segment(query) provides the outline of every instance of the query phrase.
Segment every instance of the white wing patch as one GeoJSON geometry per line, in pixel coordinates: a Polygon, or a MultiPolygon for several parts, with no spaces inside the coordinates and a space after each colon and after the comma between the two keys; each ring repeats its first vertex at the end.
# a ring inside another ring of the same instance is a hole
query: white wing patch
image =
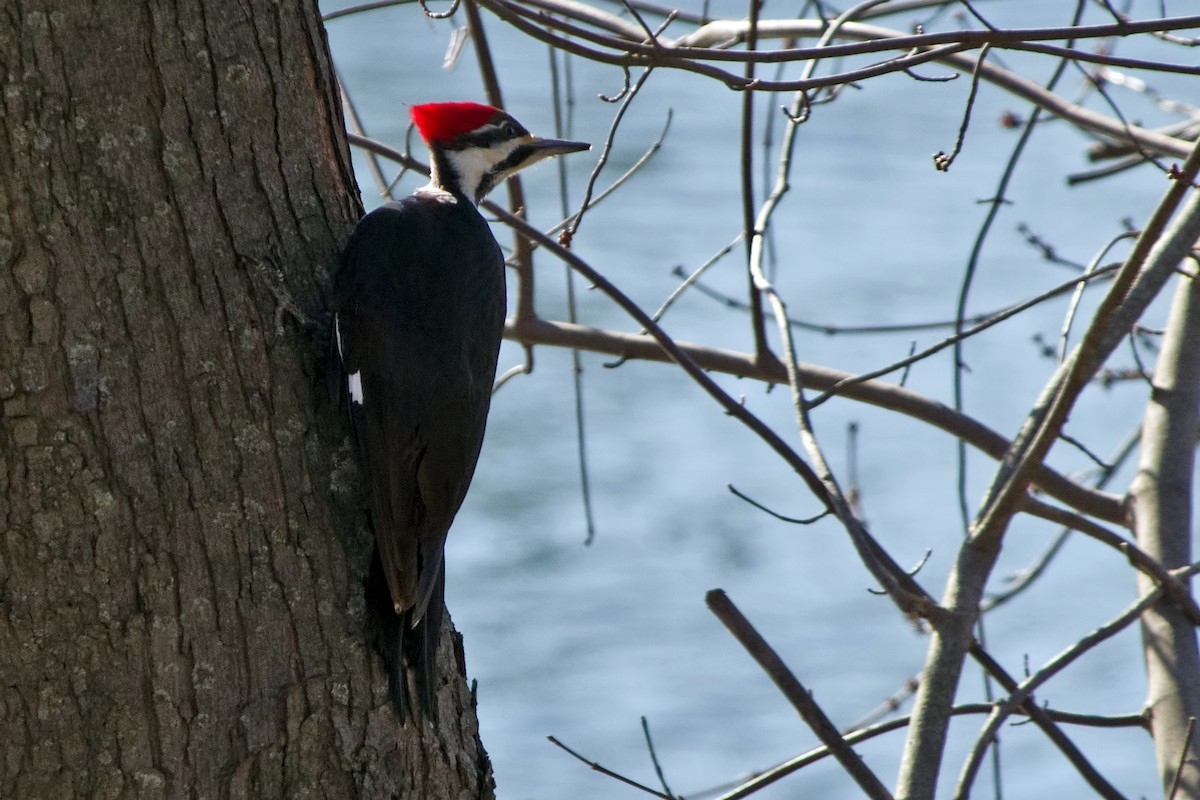
{"type": "MultiPolygon", "coordinates": [[[[361,377],[359,372],[355,372],[347,375],[347,383],[348,389],[352,402],[362,405],[364,401],[361,377]]],[[[338,349],[339,358],[344,361],[344,352],[342,338],[340,330],[340,319],[335,314],[335,337],[338,349]]]]}
{"type": "Polygon", "coordinates": [[[338,349],[339,358],[344,360],[344,353],[340,328],[340,316],[335,314],[335,338],[338,349]]]}

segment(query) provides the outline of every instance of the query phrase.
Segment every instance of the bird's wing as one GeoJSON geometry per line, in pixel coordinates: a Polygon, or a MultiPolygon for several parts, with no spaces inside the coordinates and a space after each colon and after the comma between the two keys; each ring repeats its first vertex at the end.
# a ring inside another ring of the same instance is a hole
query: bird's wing
{"type": "Polygon", "coordinates": [[[352,395],[351,412],[369,489],[373,525],[388,585],[397,611],[414,609],[413,622],[420,621],[439,574],[445,537],[470,483],[482,442],[504,314],[503,259],[482,218],[454,216],[460,209],[410,200],[385,206],[365,217],[345,251],[334,292],[339,348],[352,395]],[[480,233],[473,220],[477,219],[488,246],[466,252],[453,234],[475,241],[461,230],[480,233]],[[462,258],[446,260],[454,252],[462,258]]]}

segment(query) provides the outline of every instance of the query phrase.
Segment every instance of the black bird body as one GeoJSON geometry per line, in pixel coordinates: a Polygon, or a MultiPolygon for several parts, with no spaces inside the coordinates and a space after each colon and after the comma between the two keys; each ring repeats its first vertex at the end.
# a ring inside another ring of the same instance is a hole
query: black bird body
{"type": "MultiPolygon", "coordinates": [[[[357,375],[361,388],[351,410],[366,476],[379,553],[374,589],[374,626],[386,659],[433,660],[442,621],[442,549],[448,530],[465,497],[483,440],[506,308],[503,256],[485,221],[470,201],[434,190],[420,193],[380,207],[363,218],[345,250],[334,293],[342,365],[348,377],[357,375]],[[411,637],[422,645],[403,655],[396,648],[415,615],[419,625],[411,637]],[[400,530],[404,535],[379,535],[400,530]]],[[[403,704],[405,686],[391,687],[396,704],[403,704]]],[[[420,683],[433,678],[418,664],[420,683]]],[[[404,664],[388,671],[401,679],[404,664]]],[[[420,685],[417,691],[427,695],[432,687],[420,685]]]]}
{"type": "Polygon", "coordinates": [[[346,397],[367,490],[376,551],[367,588],[367,609],[377,645],[387,666],[391,699],[402,720],[410,708],[407,676],[412,673],[420,712],[432,718],[436,707],[436,659],[444,609],[444,542],[472,479],[484,436],[506,309],[504,262],[500,247],[474,204],[506,177],[544,157],[587,149],[587,144],[535,138],[503,111],[471,103],[439,103],[412,107],[413,117],[432,152],[431,184],[401,201],[387,203],[363,217],[347,244],[334,283],[335,334],[346,397]]]}

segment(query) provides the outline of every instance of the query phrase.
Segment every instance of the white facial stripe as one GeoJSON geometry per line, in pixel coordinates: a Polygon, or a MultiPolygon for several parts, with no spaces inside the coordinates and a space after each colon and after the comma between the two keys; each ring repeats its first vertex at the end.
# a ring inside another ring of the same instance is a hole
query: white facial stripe
{"type": "Polygon", "coordinates": [[[335,338],[338,350],[339,357],[344,359],[344,351],[342,338],[340,330],[340,321],[339,316],[335,314],[335,338]]]}
{"type": "Polygon", "coordinates": [[[480,186],[486,176],[496,165],[504,160],[519,146],[524,143],[523,139],[499,142],[491,148],[469,148],[462,150],[446,150],[445,155],[448,163],[459,179],[459,185],[463,193],[470,198],[476,197],[480,186]]]}

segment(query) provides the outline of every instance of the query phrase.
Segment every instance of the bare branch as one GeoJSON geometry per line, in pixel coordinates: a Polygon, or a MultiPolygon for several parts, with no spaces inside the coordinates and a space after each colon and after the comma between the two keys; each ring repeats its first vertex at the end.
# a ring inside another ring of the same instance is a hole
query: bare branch
{"type": "MultiPolygon", "coordinates": [[[[742,783],[732,790],[719,796],[714,800],[741,800],[791,774],[831,755],[829,748],[821,746],[765,770],[742,783]]],[[[1144,714],[1131,714],[1116,716],[1106,716],[1074,713],[1042,707],[1040,711],[1053,721],[1082,726],[1104,728],[1148,728],[1148,722],[1144,714]]],[[[911,717],[903,716],[895,719],[860,728],[844,734],[845,741],[852,745],[904,728],[911,722],[911,717]]],[[[951,711],[951,716],[959,716],[991,713],[997,706],[993,703],[971,703],[955,706],[951,711]]],[[[1023,714],[1026,709],[1022,708],[1015,713],[1023,714]]]]}
{"type": "MultiPolygon", "coordinates": [[[[1116,58],[1038,43],[1047,40],[1099,38],[1183,29],[1200,25],[1200,17],[1186,17],[1094,26],[992,31],[953,31],[908,36],[893,30],[860,23],[845,23],[838,31],[838,37],[859,40],[852,44],[747,52],[711,49],[714,45],[743,40],[748,33],[747,21],[723,21],[710,24],[670,45],[653,46],[599,33],[554,17],[533,14],[512,0],[477,0],[493,13],[533,37],[592,60],[623,66],[658,66],[688,70],[720,80],[731,88],[765,91],[800,91],[851,83],[935,60],[969,75],[979,62],[963,51],[985,46],[1030,50],[1083,62],[1092,61],[1131,68],[1168,70],[1188,74],[1200,74],[1200,68],[1116,58]],[[837,74],[792,81],[769,81],[757,78],[752,81],[704,62],[721,61],[768,63],[862,55],[886,50],[913,53],[864,68],[837,74]],[[612,50],[607,51],[581,44],[579,39],[612,50]],[[564,37],[550,31],[562,30],[564,37]]],[[[1137,126],[1126,126],[1117,120],[1050,94],[1035,83],[988,62],[980,68],[980,77],[1040,106],[1079,127],[1121,142],[1136,140],[1145,150],[1183,158],[1191,151],[1188,142],[1137,126]]],[[[760,38],[819,37],[828,27],[824,20],[768,20],[758,25],[760,38]]]]}
{"type": "MultiPolygon", "coordinates": [[[[1012,580],[1012,584],[1003,591],[986,598],[981,605],[981,612],[985,613],[992,608],[1009,601],[1029,587],[1042,575],[1059,551],[1072,531],[1073,527],[1064,527],[1033,565],[1020,571],[1012,580]]],[[[1116,453],[1101,472],[1095,482],[1095,489],[1105,489],[1120,467],[1124,465],[1140,441],[1140,428],[1132,430],[1117,449],[1116,453]]]]}
{"type": "Polygon", "coordinates": [[[721,590],[715,589],[707,594],[706,601],[710,609],[725,625],[780,689],[820,740],[825,744],[868,797],[884,800],[891,800],[892,795],[849,745],[802,685],[777,654],[721,590]]]}
{"type": "MultiPolygon", "coordinates": [[[[1124,796],[1101,775],[1082,752],[1065,735],[1044,708],[1027,699],[1021,707],[1023,712],[1041,729],[1088,784],[1098,795],[1109,800],[1125,800],[1124,796]]],[[[977,643],[973,643],[968,651],[973,659],[983,667],[1000,685],[1006,692],[1013,693],[1018,689],[1018,683],[977,643]]],[[[914,725],[918,715],[914,715],[914,725]]]]}
{"type": "Polygon", "coordinates": [[[1167,225],[1200,169],[1200,146],[1196,146],[1183,169],[1184,179],[1173,183],[1142,233],[1095,317],[1084,339],[1047,386],[1049,403],[1045,410],[1036,409],[1027,427],[1013,445],[1011,466],[1002,472],[991,490],[973,537],[987,546],[998,540],[1010,514],[1012,504],[1024,488],[1031,465],[1041,460],[1059,434],[1070,407],[1096,370],[1124,335],[1125,326],[1115,324],[1119,317],[1137,318],[1150,297],[1133,297],[1136,281],[1152,274],[1159,276],[1158,287],[1191,248],[1200,232],[1200,195],[1195,196],[1172,230],[1167,231],[1167,225]]]}
{"type": "Polygon", "coordinates": [[[955,797],[965,799],[969,794],[973,782],[988,746],[994,741],[999,726],[1019,707],[1031,699],[1034,691],[1094,647],[1115,635],[1138,620],[1141,613],[1159,601],[1164,593],[1161,588],[1140,599],[1115,618],[1098,629],[1080,639],[1050,661],[1011,692],[1009,698],[993,709],[960,775],[955,797]]]}
{"type": "MultiPolygon", "coordinates": [[[[1003,436],[969,416],[957,414],[944,405],[904,388],[875,381],[848,384],[841,392],[842,397],[902,413],[920,420],[962,439],[993,458],[1001,458],[1009,443],[1003,436]]],[[[574,347],[629,359],[672,361],[669,355],[649,336],[570,325],[566,323],[536,320],[518,324],[509,320],[505,337],[526,343],[574,347]]],[[[1087,488],[1042,465],[1036,483],[1043,491],[1082,512],[1114,524],[1125,524],[1125,513],[1118,496],[1087,488]]],[[[787,383],[786,373],[781,364],[758,365],[750,354],[676,340],[675,345],[704,371],[723,373],[743,378],[752,378],[775,384],[787,383]]],[[[818,390],[831,388],[842,381],[849,381],[855,376],[823,366],[800,364],[805,385],[818,390]]]]}
{"type": "Polygon", "coordinates": [[[1031,470],[1043,460],[1079,394],[1105,359],[1200,235],[1200,193],[1195,194],[1170,230],[1167,226],[1200,169],[1200,146],[1189,158],[1182,173],[1184,179],[1171,184],[1095,316],[1081,344],[1050,381],[1001,467],[949,580],[944,603],[952,611],[945,629],[936,628],[926,663],[926,677],[918,704],[918,716],[928,714],[929,728],[921,728],[920,738],[910,737],[911,748],[906,752],[901,785],[920,772],[923,797],[932,792],[927,766],[940,760],[948,718],[944,714],[951,705],[962,667],[962,657],[971,640],[970,632],[988,574],[994,565],[1002,537],[1023,496],[1031,470]]]}
{"type": "Polygon", "coordinates": [[[1155,558],[1130,541],[1085,518],[1042,502],[1032,497],[1025,497],[1022,506],[1022,510],[1040,518],[1054,522],[1082,533],[1105,544],[1123,554],[1134,567],[1147,576],[1159,587],[1163,589],[1169,599],[1176,603],[1192,625],[1200,625],[1200,609],[1184,585],[1171,575],[1169,571],[1155,558]]]}

